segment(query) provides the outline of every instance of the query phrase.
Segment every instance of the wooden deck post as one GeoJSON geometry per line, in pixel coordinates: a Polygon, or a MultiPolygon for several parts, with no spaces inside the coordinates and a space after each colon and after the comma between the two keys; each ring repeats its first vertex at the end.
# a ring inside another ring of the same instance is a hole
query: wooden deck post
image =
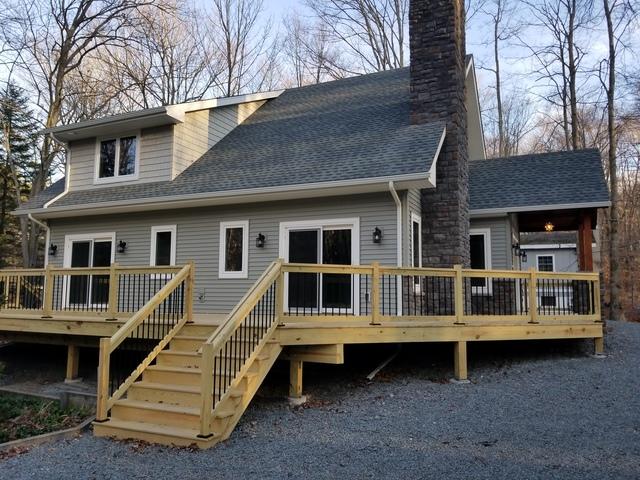
{"type": "Polygon", "coordinates": [[[464,288],[464,284],[462,270],[462,265],[457,264],[453,266],[455,273],[454,298],[455,318],[456,316],[455,324],[463,324],[465,299],[464,288]]]}
{"type": "Polygon", "coordinates": [[[194,261],[189,261],[190,270],[189,268],[189,274],[186,280],[185,299],[184,297],[185,307],[185,314],[188,323],[193,323],[193,300],[195,289],[195,265],[194,261]]]}
{"type": "Polygon", "coordinates": [[[302,398],[303,378],[303,361],[299,360],[290,360],[290,377],[289,392],[289,396],[293,398],[302,398]]]}
{"type": "Polygon", "coordinates": [[[530,267],[529,272],[529,287],[528,291],[529,295],[529,313],[530,319],[529,323],[538,323],[537,286],[537,278],[536,271],[534,267],[530,267]]]}
{"type": "Polygon", "coordinates": [[[214,405],[213,391],[214,375],[213,369],[214,367],[214,345],[210,343],[205,343],[202,348],[201,373],[201,391],[200,426],[200,432],[198,436],[201,438],[208,438],[212,436],[211,425],[212,414],[214,405]]]}
{"type": "Polygon", "coordinates": [[[98,383],[96,417],[96,421],[101,422],[108,420],[108,402],[110,394],[109,389],[109,367],[111,348],[111,338],[101,338],[100,341],[98,375],[97,383],[98,383]]]}
{"type": "Polygon", "coordinates": [[[276,280],[276,288],[275,311],[279,327],[284,325],[284,295],[285,283],[284,278],[285,274],[282,268],[282,262],[280,266],[280,271],[278,276],[276,280]]]}
{"type": "Polygon", "coordinates": [[[119,283],[119,276],[117,271],[118,265],[117,263],[113,263],[110,265],[109,284],[108,314],[107,320],[116,320],[118,311],[119,283]]]}
{"type": "Polygon", "coordinates": [[[51,318],[53,306],[53,282],[54,276],[52,275],[50,263],[46,265],[45,272],[45,283],[43,303],[43,313],[42,318],[51,318]]]}
{"type": "Polygon", "coordinates": [[[67,358],[66,371],[65,382],[67,383],[77,381],[79,380],[78,376],[79,370],[79,348],[77,345],[69,344],[67,347],[67,358]]]}
{"type": "Polygon", "coordinates": [[[467,341],[459,341],[454,343],[454,373],[455,379],[459,381],[463,381],[468,379],[467,362],[467,341]]]}
{"type": "Polygon", "coordinates": [[[380,266],[379,262],[372,262],[372,275],[371,298],[371,312],[372,316],[371,325],[379,325],[380,323],[380,266]]]}
{"type": "Polygon", "coordinates": [[[595,355],[604,355],[604,338],[602,337],[596,337],[598,338],[594,338],[594,351],[595,355]]]}

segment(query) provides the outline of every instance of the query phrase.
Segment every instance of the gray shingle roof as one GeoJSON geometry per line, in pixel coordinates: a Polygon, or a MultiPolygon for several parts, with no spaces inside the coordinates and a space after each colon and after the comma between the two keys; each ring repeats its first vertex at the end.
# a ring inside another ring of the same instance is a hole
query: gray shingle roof
{"type": "Polygon", "coordinates": [[[473,161],[470,165],[470,210],[502,209],[587,203],[605,203],[610,200],[603,172],[600,154],[596,148],[584,150],[525,155],[503,158],[473,161]]]}
{"type": "Polygon", "coordinates": [[[65,187],[65,178],[61,178],[55,182],[47,188],[41,192],[35,197],[23,203],[22,208],[24,210],[28,210],[37,208],[41,208],[45,204],[63,192],[65,187]]]}
{"type": "Polygon", "coordinates": [[[444,122],[412,126],[409,122],[409,70],[405,68],[287,90],[259,109],[246,121],[231,132],[173,181],[115,186],[69,193],[55,203],[55,207],[97,203],[121,200],[148,199],[157,197],[243,190],[337,181],[356,181],[360,179],[425,173],[429,171],[444,129],[444,122]]]}

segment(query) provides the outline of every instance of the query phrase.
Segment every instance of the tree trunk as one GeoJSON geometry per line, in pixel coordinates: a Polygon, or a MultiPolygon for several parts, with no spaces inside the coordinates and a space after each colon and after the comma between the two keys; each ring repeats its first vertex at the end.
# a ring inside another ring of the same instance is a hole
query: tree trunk
{"type": "Polygon", "coordinates": [[[618,320],[623,320],[624,315],[621,307],[620,298],[621,274],[619,264],[618,226],[619,218],[618,206],[619,202],[618,188],[617,153],[617,140],[615,120],[616,59],[615,36],[611,9],[608,0],[603,0],[607,26],[609,66],[608,77],[608,83],[606,87],[607,99],[607,130],[609,147],[608,152],[608,163],[611,205],[609,212],[609,239],[608,244],[609,270],[609,287],[611,318],[618,320]]]}

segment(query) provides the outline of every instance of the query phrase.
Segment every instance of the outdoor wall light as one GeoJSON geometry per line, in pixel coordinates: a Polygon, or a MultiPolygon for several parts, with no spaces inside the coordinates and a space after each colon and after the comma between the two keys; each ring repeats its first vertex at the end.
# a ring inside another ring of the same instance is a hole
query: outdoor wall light
{"type": "Polygon", "coordinates": [[[58,248],[57,245],[51,244],[50,243],[49,251],[49,255],[54,256],[56,255],[57,249],[58,248]]]}
{"type": "Polygon", "coordinates": [[[553,223],[551,222],[547,222],[544,226],[545,231],[548,232],[552,232],[554,229],[555,228],[553,223]]]}
{"type": "Polygon", "coordinates": [[[258,248],[262,248],[265,246],[266,238],[262,233],[259,233],[257,237],[256,238],[256,247],[258,248]]]}
{"type": "Polygon", "coordinates": [[[512,247],[515,256],[520,257],[520,258],[522,262],[527,262],[527,255],[526,251],[522,249],[519,243],[516,243],[512,245],[512,247]]]}
{"type": "Polygon", "coordinates": [[[382,236],[382,231],[377,227],[376,227],[373,232],[373,243],[379,244],[380,242],[381,244],[382,236]]]}
{"type": "Polygon", "coordinates": [[[127,247],[127,243],[125,241],[121,240],[120,240],[118,244],[118,253],[125,253],[127,247]]]}

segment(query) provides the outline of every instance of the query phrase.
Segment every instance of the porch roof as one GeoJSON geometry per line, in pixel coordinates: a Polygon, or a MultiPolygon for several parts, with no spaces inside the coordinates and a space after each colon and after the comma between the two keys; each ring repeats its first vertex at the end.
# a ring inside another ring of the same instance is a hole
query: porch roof
{"type": "Polygon", "coordinates": [[[470,208],[472,214],[510,213],[608,207],[610,202],[601,161],[600,152],[596,149],[543,153],[474,161],[470,165],[470,208]]]}

